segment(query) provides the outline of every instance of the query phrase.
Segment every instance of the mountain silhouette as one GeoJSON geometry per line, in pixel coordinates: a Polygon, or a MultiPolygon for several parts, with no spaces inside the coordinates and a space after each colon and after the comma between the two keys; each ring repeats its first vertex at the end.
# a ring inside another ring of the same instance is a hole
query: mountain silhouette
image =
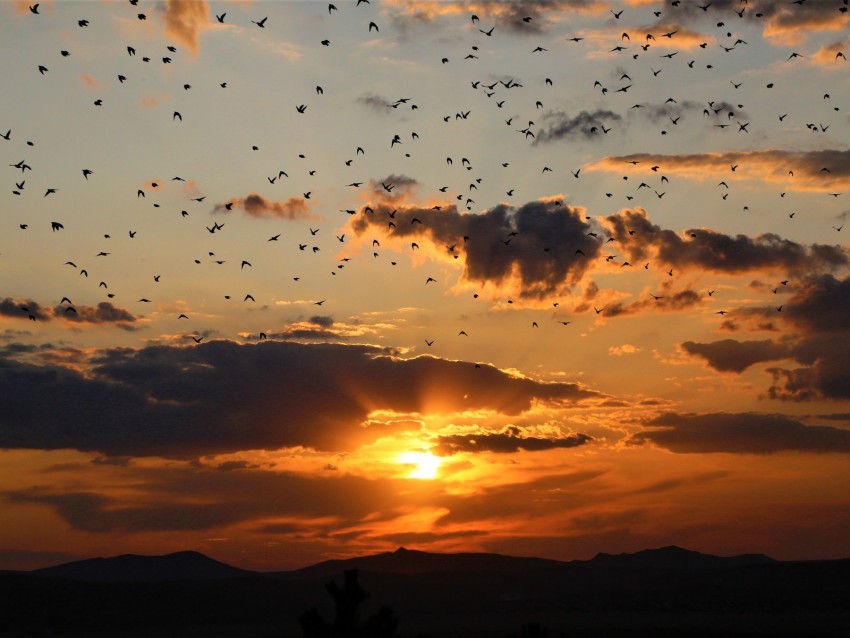
{"type": "Polygon", "coordinates": [[[181,551],[161,556],[150,556],[127,554],[109,558],[94,558],[71,562],[36,570],[32,573],[48,577],[69,580],[91,582],[155,582],[191,580],[195,581],[214,580],[245,576],[252,573],[215,560],[195,551],[181,551]]]}
{"type": "Polygon", "coordinates": [[[545,624],[549,634],[605,638],[645,636],[733,637],[845,636],[850,617],[850,600],[845,583],[850,582],[850,559],[818,561],[777,561],[762,555],[720,557],[676,547],[665,547],[628,554],[600,554],[589,560],[562,561],[484,553],[441,554],[405,549],[342,560],[327,561],[297,570],[261,573],[239,569],[191,551],[159,556],[128,555],[79,561],[28,572],[0,572],[0,630],[17,635],[64,633],[72,637],[96,635],[114,638],[137,638],[141,631],[166,638],[201,636],[216,638],[300,636],[305,622],[328,618],[328,584],[354,569],[368,594],[363,619],[390,608],[399,620],[399,638],[427,635],[431,638],[517,636],[520,628],[545,624]]]}
{"type": "Polygon", "coordinates": [[[589,563],[600,566],[613,566],[617,568],[692,569],[736,565],[759,564],[777,562],[764,554],[748,554],[729,557],[720,557],[682,548],[677,546],[669,546],[661,548],[644,550],[629,554],[625,553],[615,555],[604,553],[597,554],[589,563]]]}
{"type": "Polygon", "coordinates": [[[334,576],[345,570],[355,569],[366,572],[397,574],[422,574],[451,572],[482,573],[496,572],[501,573],[537,572],[560,569],[567,564],[561,561],[532,557],[518,557],[492,553],[433,553],[400,547],[393,552],[387,552],[348,559],[328,560],[297,570],[292,574],[307,577],[317,577],[334,576]]]}

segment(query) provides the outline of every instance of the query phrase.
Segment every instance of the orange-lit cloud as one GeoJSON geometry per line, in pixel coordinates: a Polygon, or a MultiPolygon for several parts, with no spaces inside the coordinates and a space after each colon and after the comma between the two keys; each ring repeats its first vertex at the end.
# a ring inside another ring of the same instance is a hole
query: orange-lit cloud
{"type": "Polygon", "coordinates": [[[513,33],[534,35],[543,31],[548,24],[549,18],[563,12],[582,12],[597,14],[604,12],[611,4],[602,0],[527,0],[523,2],[516,2],[509,0],[477,0],[469,2],[430,0],[387,0],[386,4],[389,11],[395,19],[408,19],[420,22],[427,22],[440,17],[468,16],[477,15],[481,20],[490,21],[500,28],[507,28],[513,33]],[[523,18],[532,18],[527,21],[523,18]]]}
{"type": "Polygon", "coordinates": [[[4,389],[0,402],[5,427],[0,430],[0,447],[50,449],[72,448],[114,455],[193,457],[204,454],[300,446],[344,452],[388,434],[387,428],[362,426],[376,409],[408,414],[436,410],[449,413],[477,409],[515,415],[528,411],[538,402],[571,405],[601,396],[575,383],[545,383],[507,374],[491,366],[427,357],[401,359],[378,347],[267,341],[249,346],[227,341],[209,341],[193,347],[159,346],[105,350],[95,354],[88,375],[59,366],[37,366],[7,358],[0,368],[4,389]]]}
{"type": "Polygon", "coordinates": [[[153,109],[158,107],[162,104],[169,101],[172,95],[168,92],[163,92],[159,95],[151,95],[142,97],[138,104],[139,108],[146,109],[153,109]]]}
{"type": "Polygon", "coordinates": [[[803,43],[810,34],[822,31],[846,29],[850,21],[847,13],[839,11],[839,3],[825,2],[782,2],[772,0],[751,0],[746,3],[741,3],[736,0],[712,0],[707,11],[702,9],[697,3],[680,2],[675,9],[676,19],[680,22],[704,19],[707,15],[726,20],[737,20],[742,19],[748,22],[761,25],[764,37],[779,45],[793,45],[803,43]]]}
{"type": "Polygon", "coordinates": [[[658,47],[662,48],[671,47],[682,50],[688,50],[696,48],[705,43],[712,44],[716,39],[712,36],[694,31],[674,23],[660,23],[651,26],[628,30],[629,37],[632,42],[649,44],[653,47],[658,47]]]}
{"type": "Polygon", "coordinates": [[[81,83],[88,88],[95,90],[103,88],[103,83],[97,80],[88,74],[82,73],[79,76],[81,83]]]}
{"type": "Polygon", "coordinates": [[[849,41],[839,41],[821,48],[810,57],[814,63],[825,68],[839,70],[846,69],[848,49],[849,41]]]}
{"type": "Polygon", "coordinates": [[[285,201],[270,200],[257,193],[252,193],[244,197],[231,199],[229,202],[216,204],[212,212],[221,213],[229,211],[228,204],[233,208],[241,209],[251,217],[258,218],[279,218],[291,220],[302,219],[317,219],[316,215],[312,213],[305,198],[301,197],[291,197],[285,201]]]}
{"type": "Polygon", "coordinates": [[[39,15],[43,13],[45,9],[50,10],[52,9],[53,0],[41,0],[37,3],[30,0],[12,0],[15,7],[16,14],[21,15],[33,13],[29,8],[37,4],[40,5],[38,8],[39,15]]]}
{"type": "Polygon", "coordinates": [[[626,169],[640,173],[650,173],[653,168],[667,174],[675,174],[702,181],[709,179],[722,179],[727,181],[743,179],[755,179],[781,183],[789,190],[831,192],[838,192],[850,188],[850,150],[790,151],[767,149],[766,150],[678,155],[670,155],[639,153],[623,156],[608,156],[586,167],[587,171],[602,171],[621,172],[626,169]]]}
{"type": "Polygon", "coordinates": [[[768,17],[763,33],[765,37],[779,44],[793,45],[802,43],[810,33],[821,31],[834,31],[846,29],[850,26],[850,17],[845,13],[840,12],[832,3],[822,2],[821,3],[797,4],[772,3],[775,10],[773,14],[768,17]]]}
{"type": "Polygon", "coordinates": [[[210,27],[210,9],[206,0],[166,0],[163,15],[166,35],[185,45],[194,54],[198,54],[200,47],[199,39],[205,28],[210,27]]]}

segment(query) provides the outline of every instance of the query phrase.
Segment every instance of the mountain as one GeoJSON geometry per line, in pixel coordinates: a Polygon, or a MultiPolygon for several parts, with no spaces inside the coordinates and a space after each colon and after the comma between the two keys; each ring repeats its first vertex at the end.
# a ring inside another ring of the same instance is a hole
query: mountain
{"type": "Polygon", "coordinates": [[[775,560],[763,554],[748,554],[730,557],[720,557],[685,549],[675,546],[668,546],[663,548],[642,550],[632,554],[624,553],[615,555],[604,553],[597,554],[589,563],[598,566],[608,566],[620,569],[624,568],[683,569],[695,569],[724,566],[773,563],[775,560]]]}
{"type": "Polygon", "coordinates": [[[588,561],[575,560],[567,562],[533,557],[519,557],[488,553],[434,553],[400,548],[395,551],[360,557],[325,561],[291,572],[276,572],[275,576],[333,577],[348,569],[357,569],[364,572],[392,574],[423,574],[446,573],[550,574],[563,573],[579,570],[583,572],[594,571],[605,573],[611,570],[657,569],[662,570],[687,570],[725,566],[762,564],[775,562],[772,558],[759,554],[753,554],[729,557],[720,557],[672,546],[645,550],[630,554],[625,553],[616,555],[600,553],[588,561]]]}
{"type": "Polygon", "coordinates": [[[356,569],[365,572],[396,574],[423,574],[452,572],[475,573],[511,573],[546,572],[562,568],[568,564],[561,561],[531,557],[518,557],[489,553],[433,553],[416,550],[411,550],[401,547],[395,551],[348,559],[328,560],[291,572],[280,572],[276,575],[290,574],[305,577],[335,577],[345,570],[356,569]]]}
{"type": "Polygon", "coordinates": [[[91,582],[127,582],[146,583],[172,581],[196,581],[217,580],[245,576],[252,573],[212,559],[198,552],[190,551],[182,551],[162,556],[148,556],[129,554],[108,558],[94,558],[66,563],[33,571],[32,573],[42,576],[68,580],[91,582]]]}
{"type": "Polygon", "coordinates": [[[191,551],[161,556],[121,556],[80,561],[29,572],[0,572],[0,634],[40,635],[61,633],[69,638],[134,638],[148,634],[166,638],[201,636],[208,638],[265,638],[302,635],[297,619],[313,607],[326,619],[333,611],[327,585],[331,580],[341,584],[344,570],[359,569],[359,581],[368,595],[363,611],[367,616],[385,606],[395,612],[402,623],[398,638],[477,638],[519,635],[524,626],[543,622],[553,637],[561,634],[597,638],[632,638],[636,636],[747,637],[846,636],[850,620],[850,559],[826,561],[776,561],[761,555],[718,557],[672,546],[627,554],[600,554],[590,560],[565,562],[482,553],[437,554],[407,549],[344,560],[328,561],[298,570],[272,573],[247,572],[191,551]]]}

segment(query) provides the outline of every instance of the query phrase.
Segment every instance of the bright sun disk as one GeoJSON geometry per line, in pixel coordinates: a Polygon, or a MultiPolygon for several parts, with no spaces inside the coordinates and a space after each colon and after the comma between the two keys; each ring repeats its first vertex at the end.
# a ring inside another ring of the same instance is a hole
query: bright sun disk
{"type": "Polygon", "coordinates": [[[436,477],[439,468],[442,462],[441,458],[428,452],[405,452],[398,456],[397,462],[411,467],[411,471],[407,475],[408,478],[426,479],[432,479],[436,477]]]}

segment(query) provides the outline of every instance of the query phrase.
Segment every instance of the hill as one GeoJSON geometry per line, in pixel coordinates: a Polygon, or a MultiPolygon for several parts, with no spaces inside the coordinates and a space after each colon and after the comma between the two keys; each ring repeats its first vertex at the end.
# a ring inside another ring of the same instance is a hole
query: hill
{"type": "Polygon", "coordinates": [[[251,573],[190,551],[164,556],[123,556],[79,561],[31,572],[0,572],[0,633],[60,633],[68,637],[134,638],[152,633],[163,638],[301,636],[297,618],[313,606],[326,618],[333,609],[326,586],[330,580],[341,582],[344,570],[357,569],[368,596],[366,613],[388,605],[402,622],[397,638],[494,638],[520,635],[523,625],[538,622],[549,628],[549,636],[617,637],[622,636],[843,636],[850,625],[850,560],[798,562],[776,561],[761,555],[718,557],[673,546],[620,555],[599,554],[591,560],[567,562],[481,553],[438,554],[405,549],[347,560],[329,561],[289,572],[251,573]]]}
{"type": "Polygon", "coordinates": [[[36,570],[32,573],[42,576],[61,579],[91,582],[155,582],[193,580],[213,580],[245,576],[252,573],[215,560],[198,552],[190,551],[182,551],[162,556],[148,556],[129,554],[108,558],[94,558],[71,562],[36,570]]]}

